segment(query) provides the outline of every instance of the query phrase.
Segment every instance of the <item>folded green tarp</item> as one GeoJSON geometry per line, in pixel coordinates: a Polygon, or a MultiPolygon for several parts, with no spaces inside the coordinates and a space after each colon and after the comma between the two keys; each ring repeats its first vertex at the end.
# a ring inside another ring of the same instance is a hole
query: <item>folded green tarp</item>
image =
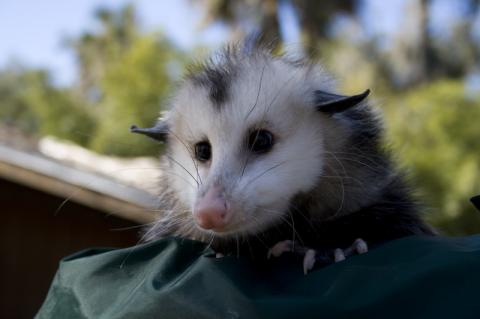
{"type": "Polygon", "coordinates": [[[63,260],[37,318],[276,318],[480,318],[480,235],[461,238],[431,237],[409,237],[390,242],[362,255],[354,256],[342,262],[316,269],[304,276],[300,259],[290,255],[267,261],[253,261],[245,257],[226,257],[217,259],[202,243],[174,238],[162,240],[126,249],[96,249],[84,251],[63,260]]]}

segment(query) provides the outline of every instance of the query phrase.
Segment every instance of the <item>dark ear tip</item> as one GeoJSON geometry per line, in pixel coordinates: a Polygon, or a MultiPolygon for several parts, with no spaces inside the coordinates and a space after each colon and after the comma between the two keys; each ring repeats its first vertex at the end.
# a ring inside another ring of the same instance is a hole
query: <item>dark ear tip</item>
{"type": "Polygon", "coordinates": [[[167,137],[168,127],[163,123],[158,122],[154,127],[148,128],[140,128],[136,125],[131,125],[130,128],[130,132],[133,133],[142,134],[162,143],[166,141],[167,137]]]}
{"type": "Polygon", "coordinates": [[[348,96],[344,96],[322,91],[316,91],[316,97],[318,100],[316,105],[317,109],[325,113],[332,114],[342,112],[348,109],[357,105],[365,99],[370,93],[370,88],[361,93],[356,95],[348,96]]]}
{"type": "Polygon", "coordinates": [[[470,200],[475,207],[480,211],[480,195],[479,195],[472,197],[470,200]]]}

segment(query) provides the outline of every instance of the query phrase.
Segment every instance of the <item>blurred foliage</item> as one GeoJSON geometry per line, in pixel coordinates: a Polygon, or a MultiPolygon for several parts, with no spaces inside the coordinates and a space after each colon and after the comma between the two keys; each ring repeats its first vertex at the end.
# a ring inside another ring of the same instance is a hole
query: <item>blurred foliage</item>
{"type": "MultiPolygon", "coordinates": [[[[221,0],[195,0],[205,8],[205,22],[209,23],[216,20],[220,20],[230,25],[233,29],[233,37],[239,39],[243,38],[246,32],[260,32],[265,41],[274,42],[281,39],[280,24],[277,13],[282,1],[272,0],[239,0],[235,1],[221,0]]],[[[329,30],[329,24],[332,23],[339,13],[353,15],[356,7],[361,1],[349,0],[325,1],[297,0],[292,0],[291,3],[295,7],[302,31],[302,42],[310,53],[316,52],[318,48],[324,40],[330,37],[329,30]]]]}
{"type": "Polygon", "coordinates": [[[29,80],[37,74],[37,71],[28,71],[21,68],[21,67],[12,65],[0,73],[0,124],[7,126],[16,126],[23,131],[31,134],[37,132],[39,124],[36,115],[27,101],[24,93],[29,86],[30,81],[29,80]]]}
{"type": "Polygon", "coordinates": [[[420,186],[421,195],[431,208],[430,220],[441,229],[451,234],[478,233],[480,229],[480,215],[470,203],[469,198],[480,192],[480,94],[471,98],[466,97],[463,83],[455,80],[442,80],[433,82],[402,94],[396,93],[388,98],[388,107],[385,111],[388,125],[389,140],[392,142],[400,161],[410,168],[415,182],[420,186]]]}
{"type": "Polygon", "coordinates": [[[159,115],[172,81],[182,67],[182,53],[175,49],[165,37],[158,33],[144,34],[139,32],[133,7],[127,6],[117,12],[101,8],[94,14],[100,26],[95,33],[86,32],[77,38],[69,39],[65,43],[74,51],[79,67],[79,79],[72,87],[60,88],[54,86],[47,71],[26,69],[19,66],[10,66],[0,72],[0,124],[17,126],[27,134],[44,135],[48,134],[67,139],[105,154],[123,156],[158,156],[162,146],[129,133],[129,127],[133,124],[144,126],[152,126],[159,115]]]}
{"type": "Polygon", "coordinates": [[[137,136],[130,133],[128,129],[133,123],[144,127],[153,125],[153,119],[157,118],[170,87],[171,74],[178,65],[173,62],[176,55],[170,48],[167,42],[159,42],[153,37],[141,37],[134,41],[132,47],[116,61],[110,62],[101,81],[101,88],[105,97],[100,104],[102,112],[98,132],[92,143],[92,148],[102,153],[126,156],[158,155],[158,147],[152,148],[152,142],[146,139],[141,139],[137,136]]]}
{"type": "Polygon", "coordinates": [[[139,31],[133,6],[127,5],[117,12],[101,8],[94,14],[100,23],[100,29],[95,33],[85,33],[77,39],[71,39],[69,43],[76,53],[77,59],[80,66],[80,77],[77,90],[84,100],[89,101],[94,105],[97,121],[98,130],[91,140],[90,147],[99,152],[111,155],[127,156],[158,155],[160,147],[145,139],[139,139],[128,131],[129,125],[151,126],[158,116],[174,75],[174,69],[181,61],[181,54],[160,34],[143,34],[139,31]]]}
{"type": "Polygon", "coordinates": [[[68,89],[58,89],[54,87],[49,83],[47,74],[43,73],[30,74],[28,81],[29,85],[24,92],[25,101],[29,105],[39,124],[39,128],[40,134],[49,134],[74,141],[84,146],[88,146],[90,138],[95,132],[96,123],[92,116],[81,102],[78,102],[68,89]]]}
{"type": "MultiPolygon", "coordinates": [[[[429,217],[433,223],[449,234],[480,233],[480,216],[467,199],[480,192],[480,100],[478,84],[472,86],[468,79],[480,77],[480,43],[474,39],[475,18],[479,15],[480,0],[465,0],[463,16],[451,26],[449,35],[432,32],[432,6],[436,0],[409,0],[397,31],[387,36],[367,33],[362,16],[363,0],[318,1],[308,0],[237,0],[191,0],[204,15],[204,25],[221,20],[230,28],[232,40],[238,40],[253,31],[261,32],[266,40],[277,39],[277,48],[282,49],[282,28],[279,10],[286,5],[292,9],[298,20],[303,51],[311,57],[320,57],[339,80],[343,91],[352,93],[371,88],[374,94],[372,99],[385,111],[388,137],[392,144],[400,166],[409,168],[412,178],[432,212],[429,217]]],[[[36,135],[49,134],[68,139],[102,153],[122,156],[157,155],[162,146],[129,133],[129,125],[151,126],[165,104],[173,81],[182,71],[187,54],[176,49],[162,33],[147,33],[140,30],[133,6],[128,5],[118,10],[100,9],[94,12],[98,28],[64,41],[77,58],[78,78],[72,87],[60,88],[52,84],[48,71],[10,65],[0,71],[0,124],[17,126],[26,133],[36,135]]],[[[195,47],[190,56],[198,55],[199,49],[195,47]]],[[[452,1],[450,7],[461,3],[452,1]]]]}
{"type": "Polygon", "coordinates": [[[134,7],[130,4],[117,11],[112,11],[105,8],[98,8],[94,14],[99,26],[95,33],[89,32],[82,33],[78,38],[70,38],[65,41],[67,46],[73,49],[79,66],[79,78],[75,88],[82,94],[84,98],[96,101],[100,99],[102,94],[100,84],[109,65],[116,62],[120,59],[134,46],[134,42],[141,36],[136,22],[134,7]]]}
{"type": "Polygon", "coordinates": [[[50,134],[73,141],[84,146],[88,145],[90,137],[95,131],[96,124],[94,119],[82,103],[77,102],[69,89],[57,89],[52,85],[47,72],[43,71],[31,71],[18,68],[14,68],[0,74],[0,95],[2,103],[0,114],[1,123],[5,125],[15,125],[26,133],[50,134]]]}

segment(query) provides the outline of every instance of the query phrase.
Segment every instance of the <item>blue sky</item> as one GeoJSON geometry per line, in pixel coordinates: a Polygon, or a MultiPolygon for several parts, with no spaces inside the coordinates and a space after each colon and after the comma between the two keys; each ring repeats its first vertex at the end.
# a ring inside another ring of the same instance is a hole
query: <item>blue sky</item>
{"type": "MultiPolygon", "coordinates": [[[[161,30],[170,37],[175,44],[184,49],[190,49],[199,44],[215,47],[227,39],[228,31],[225,27],[218,23],[204,29],[199,28],[202,17],[201,10],[188,0],[138,0],[134,1],[118,0],[77,0],[73,1],[49,0],[0,0],[0,67],[15,60],[28,66],[45,67],[51,70],[57,83],[64,84],[71,83],[75,76],[75,62],[72,52],[62,46],[62,39],[76,36],[87,30],[95,29],[95,25],[92,15],[97,7],[119,8],[127,3],[134,3],[137,9],[140,21],[144,30],[161,30]]],[[[362,12],[362,18],[368,32],[380,34],[393,34],[402,22],[402,9],[414,0],[366,0],[362,12]]],[[[451,20],[461,14],[461,5],[456,11],[451,8],[452,0],[435,0],[434,17],[439,23],[440,29],[448,25],[445,21],[451,20]]],[[[299,31],[293,12],[286,6],[281,6],[280,16],[284,24],[282,30],[284,37],[291,42],[297,41],[299,31]]]]}
{"type": "Polygon", "coordinates": [[[13,60],[35,67],[47,67],[53,71],[56,81],[60,83],[70,83],[75,75],[75,63],[74,58],[70,51],[62,46],[62,39],[78,35],[87,30],[91,30],[95,28],[93,13],[96,8],[103,6],[110,8],[118,8],[128,3],[132,2],[136,5],[141,23],[144,30],[163,30],[179,47],[187,49],[199,44],[215,46],[226,38],[227,32],[221,25],[217,24],[210,27],[205,30],[200,30],[201,15],[199,10],[190,4],[188,0],[136,1],[108,0],[78,0],[72,1],[50,0],[34,1],[22,0],[10,1],[0,0],[0,67],[13,60]]]}

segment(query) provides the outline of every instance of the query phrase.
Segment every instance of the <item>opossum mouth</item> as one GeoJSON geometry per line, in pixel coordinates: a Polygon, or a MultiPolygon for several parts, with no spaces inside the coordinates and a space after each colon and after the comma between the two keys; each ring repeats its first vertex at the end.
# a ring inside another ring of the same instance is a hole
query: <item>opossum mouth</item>
{"type": "Polygon", "coordinates": [[[277,219],[271,220],[273,219],[266,220],[260,223],[258,222],[252,222],[248,220],[242,220],[229,224],[224,227],[220,228],[204,229],[197,225],[198,229],[209,234],[224,238],[232,237],[233,236],[252,235],[260,233],[280,222],[283,220],[279,217],[277,221],[277,219]]]}
{"type": "Polygon", "coordinates": [[[220,228],[217,228],[205,229],[197,225],[197,228],[204,232],[206,232],[210,234],[214,234],[221,237],[232,235],[235,235],[243,232],[242,229],[241,225],[235,224],[237,225],[228,225],[224,227],[220,228]]]}

